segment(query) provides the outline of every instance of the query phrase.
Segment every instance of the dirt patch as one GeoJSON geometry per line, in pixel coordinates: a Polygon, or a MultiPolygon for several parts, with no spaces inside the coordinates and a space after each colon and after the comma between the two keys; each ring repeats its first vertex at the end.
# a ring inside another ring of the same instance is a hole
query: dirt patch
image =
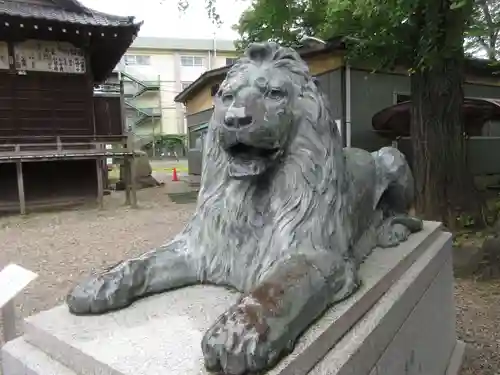
{"type": "Polygon", "coordinates": [[[94,208],[81,208],[77,210],[31,215],[25,217],[17,216],[0,218],[0,236],[2,244],[0,255],[0,268],[11,262],[16,263],[39,274],[39,278],[16,300],[19,314],[25,316],[50,308],[62,302],[67,292],[76,280],[80,280],[90,272],[98,271],[123,259],[135,256],[160,245],[180,231],[194,210],[194,204],[177,205],[170,200],[164,188],[153,188],[138,192],[139,209],[135,210],[124,205],[124,193],[116,193],[105,197],[105,209],[101,211],[94,208]]]}
{"type": "Polygon", "coordinates": [[[456,283],[455,294],[457,317],[457,328],[460,339],[466,342],[468,346],[463,367],[460,375],[500,375],[500,281],[492,282],[477,282],[472,280],[458,279],[456,283]]]}

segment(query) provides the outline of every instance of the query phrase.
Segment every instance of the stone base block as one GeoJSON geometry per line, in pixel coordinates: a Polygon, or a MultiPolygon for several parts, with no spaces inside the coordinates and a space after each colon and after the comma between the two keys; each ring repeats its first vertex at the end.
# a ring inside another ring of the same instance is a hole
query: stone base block
{"type": "MultiPolygon", "coordinates": [[[[456,340],[451,249],[451,235],[442,231],[438,223],[426,222],[423,231],[410,237],[403,245],[389,249],[376,249],[366,260],[360,269],[363,286],[355,295],[327,311],[299,340],[294,351],[267,374],[274,375],[400,375],[404,374],[457,375],[463,353],[463,345],[456,340]]],[[[124,310],[100,316],[78,317],[69,314],[66,306],[60,306],[26,319],[24,336],[8,343],[2,349],[3,375],[193,375],[206,374],[200,344],[203,334],[222,312],[238,299],[238,294],[217,287],[197,286],[177,290],[145,299],[124,310]]]]}

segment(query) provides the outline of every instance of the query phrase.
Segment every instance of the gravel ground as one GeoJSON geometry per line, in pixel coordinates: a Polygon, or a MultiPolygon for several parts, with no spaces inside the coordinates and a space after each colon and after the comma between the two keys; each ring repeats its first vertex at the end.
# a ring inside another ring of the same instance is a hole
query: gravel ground
{"type": "Polygon", "coordinates": [[[105,209],[101,211],[91,208],[84,208],[77,210],[31,215],[24,217],[16,216],[0,218],[0,241],[2,249],[0,253],[0,268],[11,262],[16,263],[38,274],[39,278],[28,287],[23,295],[16,299],[18,310],[23,317],[50,308],[64,300],[65,295],[75,281],[81,279],[91,271],[99,270],[126,258],[138,255],[163,243],[181,230],[194,208],[194,204],[178,205],[171,202],[164,188],[142,190],[138,192],[139,209],[135,210],[123,205],[124,193],[116,193],[106,197],[105,209]]]}
{"type": "Polygon", "coordinates": [[[472,280],[458,279],[456,283],[455,296],[457,311],[457,327],[460,339],[468,344],[465,361],[460,375],[500,375],[500,281],[492,282],[476,282],[472,280]]]}
{"type": "MultiPolygon", "coordinates": [[[[50,308],[61,302],[73,283],[83,277],[90,271],[97,271],[122,259],[137,255],[161,244],[181,230],[194,208],[194,204],[177,205],[171,202],[164,188],[141,190],[138,195],[140,208],[136,210],[123,206],[123,193],[114,193],[106,198],[105,209],[101,211],[89,208],[61,212],[32,215],[25,217],[14,216],[0,219],[0,240],[3,248],[0,254],[0,268],[13,261],[39,274],[39,278],[17,300],[19,315],[26,316],[50,308]]],[[[479,283],[469,280],[456,280],[457,325],[460,338],[468,343],[469,347],[461,375],[500,375],[500,283],[479,283]]]]}

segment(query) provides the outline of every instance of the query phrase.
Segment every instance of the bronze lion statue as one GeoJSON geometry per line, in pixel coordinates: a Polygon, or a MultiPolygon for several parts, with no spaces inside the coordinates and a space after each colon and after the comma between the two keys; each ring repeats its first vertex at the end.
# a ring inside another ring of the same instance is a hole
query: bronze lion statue
{"type": "Polygon", "coordinates": [[[330,116],[327,104],[306,64],[294,50],[271,43],[249,45],[245,55],[231,68],[214,99],[214,109],[204,149],[202,180],[195,214],[182,232],[165,245],[134,259],[126,260],[75,287],[66,298],[69,309],[73,314],[97,314],[125,307],[144,296],[194,284],[205,283],[233,287],[242,293],[241,299],[218,319],[206,333],[201,344],[207,369],[235,375],[268,369],[293,348],[298,337],[331,305],[350,296],[359,287],[358,266],[374,247],[395,246],[422,227],[422,222],[407,214],[413,195],[413,177],[403,155],[396,149],[388,148],[372,153],[357,149],[343,149],[339,131],[330,116]]]}

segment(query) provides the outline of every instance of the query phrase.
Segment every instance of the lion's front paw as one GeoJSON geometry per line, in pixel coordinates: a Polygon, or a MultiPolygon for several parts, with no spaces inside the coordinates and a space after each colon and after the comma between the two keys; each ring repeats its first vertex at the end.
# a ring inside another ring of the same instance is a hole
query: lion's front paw
{"type": "Polygon", "coordinates": [[[387,220],[379,229],[378,234],[378,246],[385,247],[391,247],[396,246],[407,240],[410,234],[422,230],[423,226],[422,220],[410,216],[402,215],[400,216],[396,216],[387,220]]]}
{"type": "Polygon", "coordinates": [[[91,278],[76,286],[67,296],[66,301],[70,311],[74,314],[98,314],[121,308],[127,306],[130,302],[127,295],[122,289],[121,274],[117,272],[112,272],[91,278]]]}
{"type": "Polygon", "coordinates": [[[206,333],[202,341],[202,347],[206,368],[210,371],[222,372],[226,374],[236,375],[263,370],[273,365],[287,348],[279,348],[278,343],[284,340],[270,340],[270,336],[280,336],[271,333],[268,323],[261,306],[246,298],[242,302],[232,307],[220,317],[217,321],[206,333]]]}

